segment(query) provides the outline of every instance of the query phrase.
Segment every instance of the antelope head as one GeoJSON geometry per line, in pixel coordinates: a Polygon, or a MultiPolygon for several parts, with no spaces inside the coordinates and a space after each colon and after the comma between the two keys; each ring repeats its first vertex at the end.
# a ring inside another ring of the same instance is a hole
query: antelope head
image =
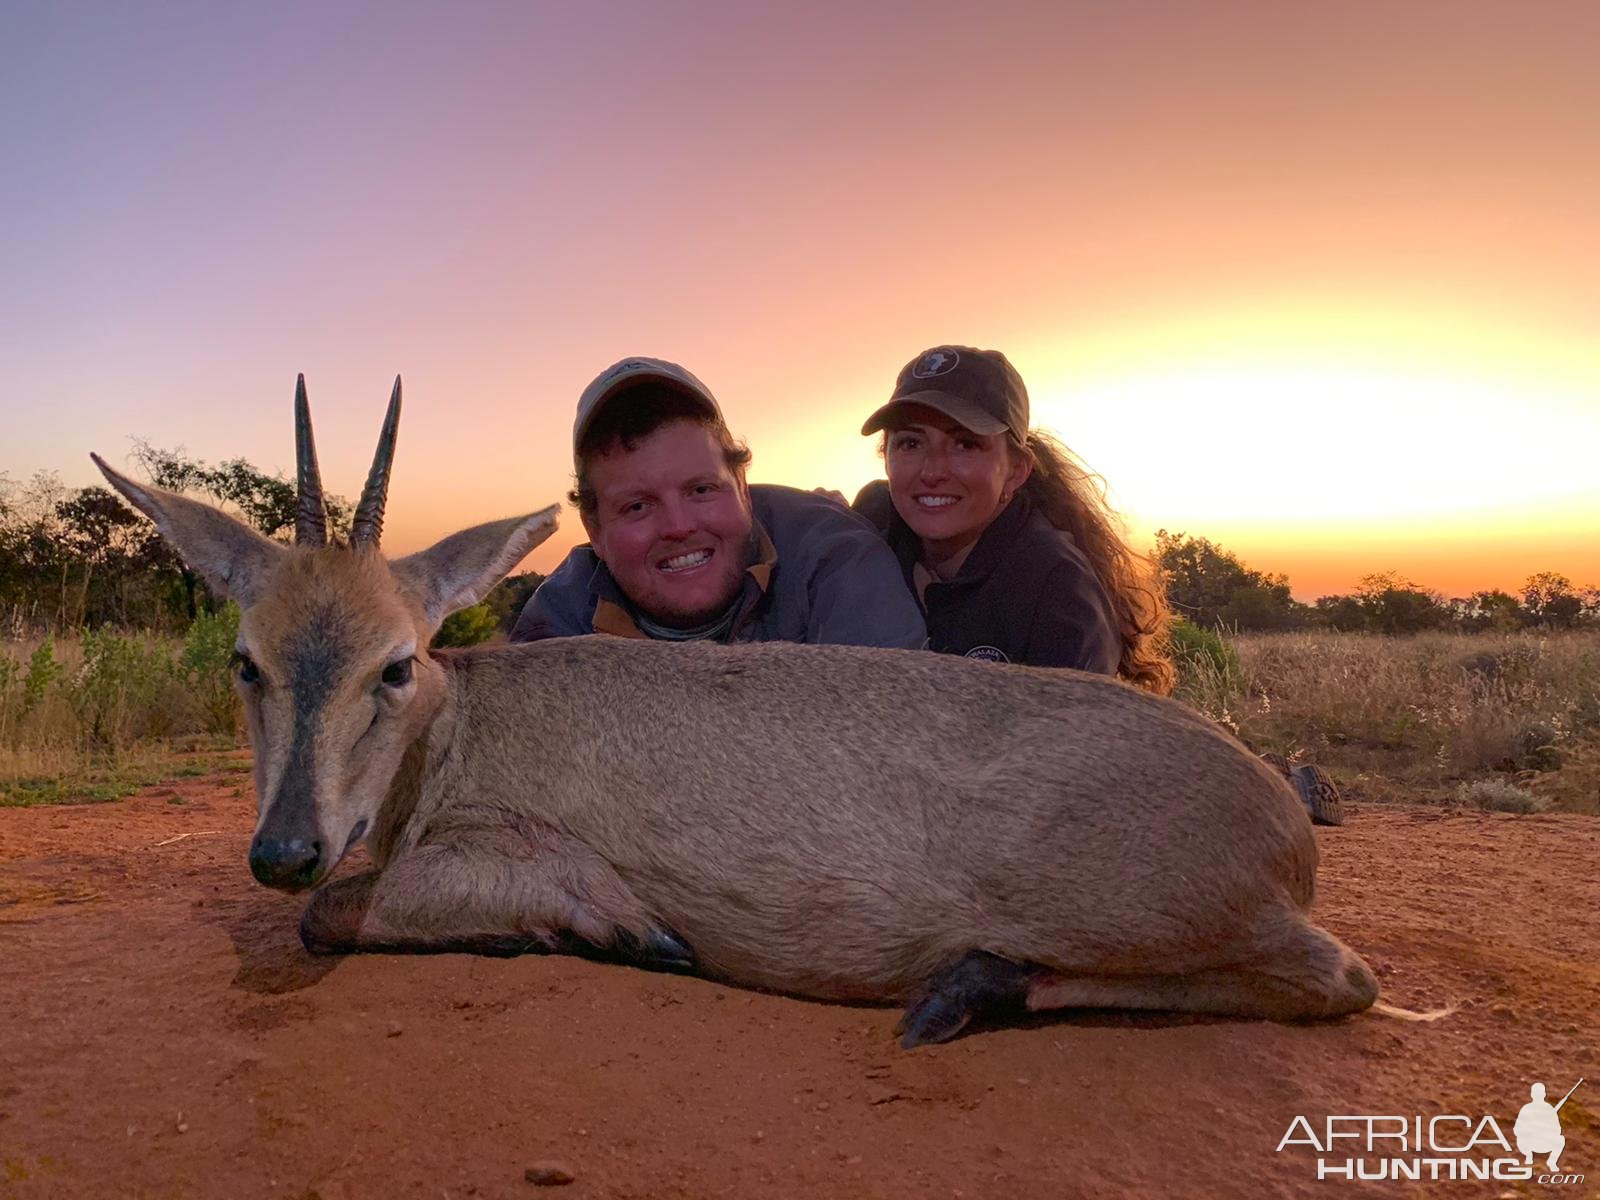
{"type": "Polygon", "coordinates": [[[295,396],[298,482],[294,545],[279,544],[211,505],[127,479],[95,455],[90,456],[114,488],[145,515],[213,590],[235,600],[241,608],[235,674],[252,741],[258,819],[248,858],[253,875],[265,885],[292,891],[316,885],[373,826],[407,749],[423,735],[447,693],[444,669],[426,650],[444,617],[478,602],[523,556],[556,529],[558,508],[477,526],[447,537],[430,548],[391,562],[380,553],[379,544],[401,405],[401,382],[396,380],[375,456],[346,544],[330,538],[302,375],[295,396]]]}

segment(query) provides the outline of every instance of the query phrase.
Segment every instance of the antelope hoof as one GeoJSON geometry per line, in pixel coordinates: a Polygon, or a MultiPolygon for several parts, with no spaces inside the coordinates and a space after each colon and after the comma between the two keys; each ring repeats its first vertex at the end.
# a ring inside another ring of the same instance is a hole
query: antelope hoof
{"type": "Polygon", "coordinates": [[[305,949],[314,954],[331,954],[348,952],[356,948],[362,924],[367,912],[376,875],[368,873],[327,885],[315,892],[303,912],[299,924],[299,936],[305,949]]]}
{"type": "Polygon", "coordinates": [[[337,929],[324,910],[327,906],[319,906],[314,901],[303,911],[298,928],[299,936],[304,949],[313,954],[324,955],[343,953],[349,948],[348,931],[337,929]],[[346,933],[345,937],[340,937],[340,933],[346,933]]]}
{"type": "Polygon", "coordinates": [[[910,1003],[895,1029],[903,1049],[947,1041],[954,1037],[977,1015],[985,1010],[1024,1003],[1034,968],[982,951],[970,951],[953,965],[932,977],[910,1003]]]}
{"type": "Polygon", "coordinates": [[[615,952],[622,961],[638,966],[655,969],[682,970],[692,968],[694,964],[693,951],[679,935],[663,927],[652,927],[641,938],[626,931],[619,932],[614,945],[615,952]]]}
{"type": "Polygon", "coordinates": [[[960,998],[936,992],[924,995],[911,1004],[896,1025],[895,1032],[901,1035],[900,1046],[908,1051],[924,1044],[936,1044],[951,1039],[967,1025],[974,1014],[960,998]]]}

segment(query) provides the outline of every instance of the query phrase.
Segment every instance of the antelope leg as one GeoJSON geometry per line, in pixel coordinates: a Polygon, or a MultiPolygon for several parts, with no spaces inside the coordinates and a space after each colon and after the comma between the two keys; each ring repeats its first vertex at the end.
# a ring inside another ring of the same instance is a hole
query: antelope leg
{"type": "Polygon", "coordinates": [[[549,830],[540,830],[536,839],[486,830],[425,843],[393,859],[385,868],[326,885],[315,894],[302,917],[299,931],[305,947],[315,953],[380,952],[424,953],[461,952],[500,955],[528,953],[570,953],[662,969],[683,969],[693,966],[693,952],[675,932],[654,920],[609,864],[582,843],[549,830]]]}
{"type": "Polygon", "coordinates": [[[1039,972],[1036,966],[1014,962],[985,951],[973,950],[928,980],[910,1002],[895,1031],[903,1035],[901,1044],[904,1049],[945,1041],[955,1036],[975,1015],[1007,1006],[1022,1009],[1031,982],[1039,972]]]}

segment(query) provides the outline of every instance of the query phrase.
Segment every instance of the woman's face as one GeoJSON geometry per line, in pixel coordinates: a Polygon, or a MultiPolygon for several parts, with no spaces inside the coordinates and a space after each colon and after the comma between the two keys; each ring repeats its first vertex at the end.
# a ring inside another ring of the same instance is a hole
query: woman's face
{"type": "Polygon", "coordinates": [[[942,559],[969,549],[1028,477],[1031,465],[1026,457],[1013,451],[1006,434],[978,435],[933,409],[911,404],[888,432],[885,453],[890,490],[897,511],[933,556],[942,559]]]}

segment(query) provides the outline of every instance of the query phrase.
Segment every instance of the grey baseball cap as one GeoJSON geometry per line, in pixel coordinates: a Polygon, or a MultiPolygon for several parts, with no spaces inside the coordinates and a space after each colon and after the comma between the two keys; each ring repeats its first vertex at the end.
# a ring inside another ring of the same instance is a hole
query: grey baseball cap
{"type": "Polygon", "coordinates": [[[693,374],[678,364],[650,357],[630,357],[617,362],[600,373],[585,389],[579,399],[573,433],[573,447],[575,456],[588,430],[603,406],[618,395],[646,383],[662,386],[698,401],[716,421],[723,422],[721,411],[710,390],[693,374]]]}
{"type": "Polygon", "coordinates": [[[1017,371],[1001,352],[947,344],[923,352],[902,369],[890,400],[870,416],[862,428],[863,436],[888,427],[895,418],[895,409],[908,405],[921,405],[946,415],[974,433],[988,436],[1010,430],[1025,438],[1029,423],[1029,402],[1026,387],[1017,371]]]}

